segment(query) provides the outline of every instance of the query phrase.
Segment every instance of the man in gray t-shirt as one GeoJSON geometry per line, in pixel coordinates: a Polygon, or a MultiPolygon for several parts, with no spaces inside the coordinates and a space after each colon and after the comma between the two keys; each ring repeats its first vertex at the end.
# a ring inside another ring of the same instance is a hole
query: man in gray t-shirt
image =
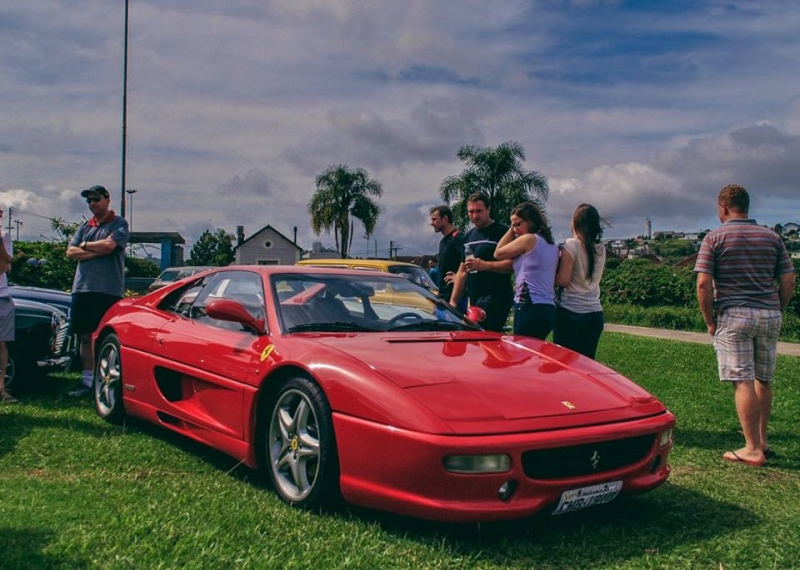
{"type": "Polygon", "coordinates": [[[80,336],[80,350],[83,367],[82,385],[69,394],[80,398],[92,392],[94,354],[91,337],[106,311],[124,295],[124,251],[129,239],[128,223],[125,219],[118,216],[110,208],[110,195],[105,187],[97,185],[80,192],[85,199],[94,217],[82,224],[71,241],[66,252],[67,257],[78,262],[72,288],[71,331],[80,336]]]}

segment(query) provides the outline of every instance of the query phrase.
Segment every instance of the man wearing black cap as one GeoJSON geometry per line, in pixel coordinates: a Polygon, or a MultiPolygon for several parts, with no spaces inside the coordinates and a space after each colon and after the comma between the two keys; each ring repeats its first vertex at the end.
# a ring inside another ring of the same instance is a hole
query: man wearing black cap
{"type": "Polygon", "coordinates": [[[124,251],[129,239],[128,222],[110,209],[110,194],[104,186],[96,185],[81,192],[81,196],[85,198],[93,217],[82,224],[69,244],[66,254],[68,258],[78,262],[72,288],[71,331],[80,336],[80,350],[83,367],[82,385],[69,394],[79,398],[92,393],[94,354],[91,337],[104,314],[113,304],[124,296],[124,251]]]}

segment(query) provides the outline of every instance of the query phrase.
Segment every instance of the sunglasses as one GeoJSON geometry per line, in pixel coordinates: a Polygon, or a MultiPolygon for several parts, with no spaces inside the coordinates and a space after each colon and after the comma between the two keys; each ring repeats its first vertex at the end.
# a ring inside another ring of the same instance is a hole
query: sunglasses
{"type": "Polygon", "coordinates": [[[95,203],[99,202],[104,198],[100,197],[89,197],[85,199],[87,204],[91,203],[95,203]]]}

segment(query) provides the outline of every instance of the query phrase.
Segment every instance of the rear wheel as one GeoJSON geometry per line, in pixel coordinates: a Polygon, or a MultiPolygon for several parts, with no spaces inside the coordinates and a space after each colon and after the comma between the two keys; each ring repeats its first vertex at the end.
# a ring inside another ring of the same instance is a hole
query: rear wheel
{"type": "Polygon", "coordinates": [[[94,397],[96,411],[100,417],[112,423],[121,423],[125,416],[122,398],[122,370],[120,356],[120,343],[118,337],[113,334],[109,334],[104,337],[99,346],[94,373],[94,397]]]}
{"type": "Polygon", "coordinates": [[[270,478],[279,497],[288,503],[309,509],[337,504],[339,498],[338,465],[330,406],[321,388],[309,379],[298,377],[284,381],[278,389],[271,405],[265,441],[265,457],[270,478]]]}
{"type": "Polygon", "coordinates": [[[7,364],[6,366],[4,384],[5,388],[8,389],[16,388],[14,385],[14,381],[16,377],[16,368],[13,356],[9,353],[7,364]]]}

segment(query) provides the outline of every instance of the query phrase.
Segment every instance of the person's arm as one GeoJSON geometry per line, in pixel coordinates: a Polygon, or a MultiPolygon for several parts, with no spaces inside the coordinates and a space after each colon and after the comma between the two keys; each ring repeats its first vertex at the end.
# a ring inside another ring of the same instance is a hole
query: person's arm
{"type": "Polygon", "coordinates": [[[82,241],[76,245],[69,245],[66,253],[66,257],[72,260],[81,261],[95,258],[103,256],[113,252],[117,248],[117,244],[111,236],[104,239],[90,242],[86,241],[82,241]]]}
{"type": "Polygon", "coordinates": [[[476,257],[467,259],[462,265],[465,265],[467,271],[495,272],[500,273],[511,273],[513,270],[513,264],[511,260],[493,261],[487,261],[476,257]]]}
{"type": "Polygon", "coordinates": [[[555,287],[566,287],[569,285],[574,265],[574,260],[572,256],[566,248],[562,248],[560,252],[558,266],[555,279],[555,287]]]}
{"type": "Polygon", "coordinates": [[[83,249],[88,252],[97,254],[99,256],[107,255],[113,252],[117,249],[117,244],[111,235],[101,240],[89,242],[84,242],[83,249]]]}
{"type": "Polygon", "coordinates": [[[527,233],[514,239],[513,230],[509,229],[501,239],[496,248],[494,254],[495,259],[503,261],[508,260],[512,260],[520,255],[527,253],[535,249],[538,238],[537,234],[527,233]]]}
{"type": "Polygon", "coordinates": [[[467,273],[465,263],[462,262],[455,274],[452,283],[454,284],[449,303],[456,308],[464,293],[466,282],[467,273]]]}
{"type": "Polygon", "coordinates": [[[78,246],[69,245],[66,252],[66,257],[71,260],[78,261],[82,261],[95,258],[100,256],[102,254],[87,251],[78,246]]]}
{"type": "Polygon", "coordinates": [[[697,286],[696,290],[698,303],[709,334],[714,337],[716,330],[716,324],[714,315],[713,294],[713,278],[711,274],[699,272],[697,275],[697,286]]]}
{"type": "Polygon", "coordinates": [[[11,270],[11,257],[7,251],[3,242],[2,237],[2,233],[0,233],[0,275],[7,273],[11,270]]]}
{"type": "Polygon", "coordinates": [[[785,310],[788,306],[792,298],[795,289],[796,281],[796,276],[794,272],[791,272],[780,275],[779,279],[779,284],[778,289],[781,311],[785,310]]]}
{"type": "MultiPolygon", "coordinates": [[[[10,270],[10,264],[12,260],[12,257],[7,250],[3,238],[3,233],[2,226],[0,226],[0,274],[5,273],[10,270]]],[[[3,216],[3,211],[0,207],[0,220],[3,216]]]]}

